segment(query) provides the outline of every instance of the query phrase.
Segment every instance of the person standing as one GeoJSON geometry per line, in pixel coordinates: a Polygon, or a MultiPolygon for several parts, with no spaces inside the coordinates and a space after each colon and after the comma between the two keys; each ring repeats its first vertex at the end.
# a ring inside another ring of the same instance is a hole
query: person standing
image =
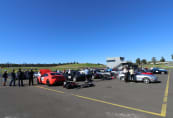
{"type": "Polygon", "coordinates": [[[86,68],[85,70],[84,68],[85,80],[88,81],[88,74],[89,70],[86,68]]]}
{"type": "Polygon", "coordinates": [[[25,71],[25,79],[28,80],[29,80],[29,70],[25,71]]]}
{"type": "Polygon", "coordinates": [[[128,71],[130,71],[130,76],[131,80],[135,81],[134,80],[134,76],[135,78],[134,73],[134,69],[132,68],[128,71]]]}
{"type": "Polygon", "coordinates": [[[125,82],[128,82],[129,75],[129,71],[128,71],[127,67],[124,67],[123,72],[125,75],[125,82]]]}
{"type": "Polygon", "coordinates": [[[57,73],[60,73],[60,70],[56,70],[57,73]]]}
{"type": "Polygon", "coordinates": [[[2,78],[3,76],[3,86],[6,86],[6,84],[8,76],[8,72],[6,71],[4,72],[2,78]]]}
{"type": "Polygon", "coordinates": [[[18,86],[21,87],[19,86],[24,86],[23,83],[24,74],[20,68],[17,74],[18,82],[18,86]]]}
{"type": "Polygon", "coordinates": [[[12,86],[13,83],[13,86],[15,86],[16,76],[15,70],[13,70],[11,74],[11,80],[9,86],[12,86]]]}
{"type": "Polygon", "coordinates": [[[84,71],[86,81],[89,82],[91,82],[90,75],[90,71],[87,67],[84,71]]]}
{"type": "Polygon", "coordinates": [[[65,68],[63,71],[63,74],[67,73],[66,72],[65,68]]]}
{"type": "Polygon", "coordinates": [[[31,70],[29,73],[29,87],[31,84],[31,82],[33,86],[34,84],[33,80],[34,78],[34,73],[32,69],[31,70]]]}

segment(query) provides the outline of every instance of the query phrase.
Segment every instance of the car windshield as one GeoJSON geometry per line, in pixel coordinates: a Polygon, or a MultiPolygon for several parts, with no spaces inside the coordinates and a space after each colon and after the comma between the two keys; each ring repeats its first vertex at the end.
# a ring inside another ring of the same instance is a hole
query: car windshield
{"type": "Polygon", "coordinates": [[[51,75],[62,75],[59,73],[51,73],[51,75]]]}

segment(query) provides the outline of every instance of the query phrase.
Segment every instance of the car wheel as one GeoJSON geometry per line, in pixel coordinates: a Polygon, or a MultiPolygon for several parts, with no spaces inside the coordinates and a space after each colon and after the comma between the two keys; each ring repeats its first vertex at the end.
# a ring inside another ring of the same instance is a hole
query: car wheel
{"type": "Polygon", "coordinates": [[[120,77],[120,80],[124,81],[126,79],[124,77],[120,77]]]}
{"type": "Polygon", "coordinates": [[[49,87],[50,85],[50,83],[48,79],[46,82],[46,83],[49,87]]]}
{"type": "Polygon", "coordinates": [[[145,84],[149,84],[150,82],[151,81],[147,78],[144,78],[144,82],[145,84]]]}
{"type": "Polygon", "coordinates": [[[77,80],[77,78],[75,76],[73,79],[73,82],[76,82],[77,80]]]}

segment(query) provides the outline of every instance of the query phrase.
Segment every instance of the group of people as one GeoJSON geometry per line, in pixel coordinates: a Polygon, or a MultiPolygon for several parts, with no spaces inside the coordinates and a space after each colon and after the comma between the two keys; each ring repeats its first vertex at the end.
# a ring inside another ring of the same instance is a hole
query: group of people
{"type": "MultiPolygon", "coordinates": [[[[23,80],[29,80],[29,86],[32,85],[34,85],[34,72],[31,68],[30,72],[28,69],[28,71],[24,71],[20,69],[16,72],[13,68],[13,71],[11,73],[11,79],[9,85],[10,86],[16,86],[16,80],[18,80],[18,86],[21,87],[19,86],[24,86],[23,80]]],[[[8,71],[5,71],[2,76],[3,80],[3,86],[6,86],[7,84],[7,80],[9,77],[8,71]]]]}
{"type": "Polygon", "coordinates": [[[129,82],[130,80],[135,81],[135,72],[134,68],[131,67],[130,70],[128,67],[124,67],[123,72],[125,75],[125,82],[129,82]]]}

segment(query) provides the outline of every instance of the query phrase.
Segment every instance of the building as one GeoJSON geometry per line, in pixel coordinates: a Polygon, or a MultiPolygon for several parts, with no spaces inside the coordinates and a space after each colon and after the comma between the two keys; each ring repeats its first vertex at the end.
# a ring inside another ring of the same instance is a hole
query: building
{"type": "Polygon", "coordinates": [[[107,61],[107,67],[112,69],[115,68],[119,67],[122,63],[126,63],[125,58],[123,57],[115,57],[111,58],[107,58],[106,63],[107,61]]]}

